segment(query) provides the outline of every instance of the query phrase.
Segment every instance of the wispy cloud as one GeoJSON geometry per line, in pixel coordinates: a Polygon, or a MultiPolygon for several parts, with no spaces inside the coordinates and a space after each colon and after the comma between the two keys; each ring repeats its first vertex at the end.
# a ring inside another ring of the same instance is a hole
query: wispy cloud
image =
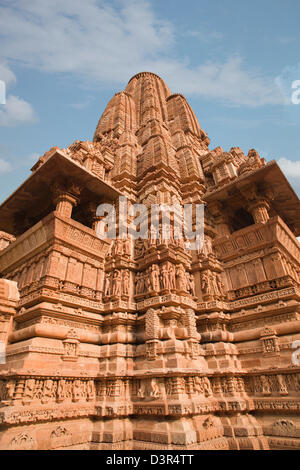
{"type": "Polygon", "coordinates": [[[26,101],[18,97],[13,95],[9,95],[6,100],[6,104],[1,106],[0,107],[0,126],[11,127],[16,126],[20,124],[26,124],[35,122],[37,119],[34,111],[31,105],[26,101]]]}
{"type": "Polygon", "coordinates": [[[300,160],[296,161],[293,161],[285,158],[281,158],[277,161],[282,170],[288,178],[292,186],[298,195],[299,198],[300,196],[300,160]]]}
{"type": "Polygon", "coordinates": [[[87,108],[90,104],[91,103],[90,100],[86,100],[81,102],[76,103],[72,103],[68,104],[68,106],[76,110],[81,110],[87,108]]]}
{"type": "Polygon", "coordinates": [[[284,158],[280,158],[278,161],[278,163],[287,176],[290,176],[300,178],[300,161],[294,161],[284,158]]]}
{"type": "MultiPolygon", "coordinates": [[[[134,74],[140,71],[149,70],[159,74],[167,81],[172,90],[220,100],[232,105],[258,106],[283,103],[282,95],[271,77],[264,76],[261,72],[247,69],[240,57],[230,57],[219,63],[201,63],[197,66],[193,66],[187,61],[176,58],[176,42],[178,38],[175,26],[170,22],[162,20],[155,15],[150,2],[143,0],[121,0],[113,2],[90,0],[83,2],[79,0],[51,0],[16,0],[2,2],[0,8],[0,28],[2,40],[2,53],[6,60],[15,60],[28,67],[48,72],[72,74],[90,82],[95,81],[111,88],[112,84],[124,84],[134,74]]],[[[191,36],[201,35],[200,31],[190,31],[191,36]]],[[[219,33],[212,32],[216,40],[219,33]]]]}
{"type": "Polygon", "coordinates": [[[30,154],[28,158],[29,161],[31,162],[35,162],[39,159],[40,155],[39,153],[35,152],[34,152],[30,154]]]}
{"type": "Polygon", "coordinates": [[[217,41],[222,39],[224,35],[220,32],[216,31],[208,31],[204,29],[200,29],[202,30],[186,30],[183,34],[183,36],[185,36],[199,39],[203,42],[217,41]]]}
{"type": "Polygon", "coordinates": [[[103,80],[118,81],[132,72],[133,64],[140,64],[146,60],[154,60],[156,54],[169,47],[173,39],[173,33],[171,24],[156,19],[148,2],[141,0],[131,0],[119,2],[114,8],[110,2],[91,0],[82,1],[78,0],[52,0],[50,4],[49,0],[17,0],[12,3],[6,1],[0,8],[0,27],[2,38],[2,49],[8,57],[18,60],[30,67],[53,72],[75,72],[87,77],[103,80]]]}
{"type": "Polygon", "coordinates": [[[0,159],[0,174],[2,174],[10,172],[12,170],[12,166],[11,165],[8,161],[1,158],[0,159]]]}
{"type": "MultiPolygon", "coordinates": [[[[34,111],[30,103],[19,97],[9,93],[6,97],[5,104],[0,104],[0,126],[11,127],[21,124],[30,123],[35,122],[37,119],[34,111]]],[[[16,76],[8,65],[6,61],[0,61],[0,80],[4,81],[7,90],[16,83],[16,76]]]]}
{"type": "Polygon", "coordinates": [[[162,70],[166,69],[169,76],[169,82],[186,93],[198,95],[208,98],[221,100],[233,105],[244,105],[252,107],[258,106],[278,104],[283,104],[284,100],[279,88],[275,85],[274,81],[269,77],[265,77],[256,71],[246,69],[240,57],[229,57],[226,61],[217,63],[209,62],[194,68],[177,63],[161,64],[162,70]]]}
{"type": "Polygon", "coordinates": [[[279,36],[277,40],[279,44],[284,45],[289,45],[297,41],[297,38],[292,36],[279,36]]]}
{"type": "Polygon", "coordinates": [[[6,87],[9,87],[11,84],[16,82],[16,77],[12,70],[11,70],[7,64],[8,63],[2,62],[4,63],[0,63],[0,79],[4,81],[6,85],[6,87]]]}
{"type": "Polygon", "coordinates": [[[284,67],[280,75],[275,78],[275,82],[280,89],[282,94],[285,98],[285,103],[293,106],[296,104],[293,100],[293,96],[295,93],[297,98],[299,98],[299,87],[298,83],[295,85],[294,82],[300,80],[300,62],[284,67]],[[292,85],[294,84],[296,88],[292,85]]]}

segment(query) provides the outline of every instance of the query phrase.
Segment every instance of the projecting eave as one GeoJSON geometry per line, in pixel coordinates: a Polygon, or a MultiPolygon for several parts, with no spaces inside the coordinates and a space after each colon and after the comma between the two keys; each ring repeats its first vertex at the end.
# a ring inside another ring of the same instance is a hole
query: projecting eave
{"type": "Polygon", "coordinates": [[[242,175],[231,182],[214,191],[211,191],[205,194],[204,199],[207,202],[232,200],[234,196],[238,197],[239,189],[248,184],[255,183],[261,184],[265,183],[273,188],[274,198],[272,201],[272,207],[276,212],[285,222],[289,226],[296,236],[300,236],[300,202],[298,197],[283,173],[275,160],[272,160],[262,167],[250,173],[242,175]]]}
{"type": "Polygon", "coordinates": [[[118,198],[121,194],[118,190],[66,155],[61,151],[56,149],[40,167],[31,174],[19,188],[0,205],[0,230],[14,234],[17,221],[20,214],[29,216],[33,218],[43,217],[47,211],[52,202],[52,193],[51,188],[54,183],[60,181],[67,180],[77,184],[83,188],[82,193],[83,198],[93,197],[96,200],[109,202],[118,198]]]}

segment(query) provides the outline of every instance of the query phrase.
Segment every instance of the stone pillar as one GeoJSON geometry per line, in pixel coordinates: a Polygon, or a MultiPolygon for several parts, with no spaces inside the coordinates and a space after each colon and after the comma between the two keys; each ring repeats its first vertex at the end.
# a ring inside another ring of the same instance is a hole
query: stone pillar
{"type": "Polygon", "coordinates": [[[220,201],[214,201],[208,205],[208,209],[214,218],[215,221],[218,234],[219,237],[224,236],[230,235],[231,233],[229,225],[229,218],[227,214],[225,209],[220,201]]]}
{"type": "Polygon", "coordinates": [[[57,212],[62,216],[67,218],[71,218],[73,207],[75,207],[76,206],[78,202],[76,197],[70,194],[66,193],[63,193],[56,197],[54,201],[56,205],[56,212],[57,212]]]}
{"type": "Polygon", "coordinates": [[[266,188],[263,193],[255,183],[251,183],[244,186],[239,187],[241,194],[246,201],[247,207],[248,212],[252,214],[255,223],[266,223],[269,219],[269,215],[268,211],[270,207],[268,195],[272,195],[266,188]]]}
{"type": "Polygon", "coordinates": [[[259,199],[248,205],[249,211],[252,215],[254,219],[255,223],[266,223],[269,219],[269,214],[268,209],[269,211],[270,206],[267,200],[265,199],[259,199]]]}
{"type": "Polygon", "coordinates": [[[73,208],[78,204],[81,191],[82,188],[74,183],[65,185],[62,185],[55,183],[52,188],[53,196],[53,201],[56,206],[55,211],[60,215],[67,218],[71,218],[73,208]]]}
{"type": "Polygon", "coordinates": [[[96,216],[98,205],[99,207],[100,202],[98,203],[92,201],[87,204],[86,209],[89,219],[92,223],[92,228],[96,233],[99,237],[100,235],[104,235],[103,226],[103,220],[106,216],[105,215],[101,216],[96,216]]]}
{"type": "Polygon", "coordinates": [[[93,223],[92,227],[95,232],[96,232],[97,236],[104,236],[104,224],[103,220],[104,220],[106,216],[94,216],[93,219],[93,223]]]}
{"type": "Polygon", "coordinates": [[[0,251],[6,248],[8,245],[14,241],[15,241],[15,237],[12,235],[2,231],[0,231],[0,251]]]}
{"type": "Polygon", "coordinates": [[[12,320],[16,312],[16,308],[18,304],[19,298],[19,293],[18,288],[16,282],[4,279],[0,279],[0,364],[5,363],[4,350],[4,346],[7,342],[8,336],[10,332],[12,325],[12,320]]]}

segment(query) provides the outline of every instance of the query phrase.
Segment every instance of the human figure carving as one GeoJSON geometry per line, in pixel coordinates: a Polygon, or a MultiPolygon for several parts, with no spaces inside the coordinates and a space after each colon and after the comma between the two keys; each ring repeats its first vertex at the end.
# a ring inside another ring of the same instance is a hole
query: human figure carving
{"type": "Polygon", "coordinates": [[[127,238],[123,240],[123,253],[127,256],[131,256],[131,241],[130,237],[127,237],[127,238]]]}
{"type": "Polygon", "coordinates": [[[195,295],[195,287],[194,276],[190,273],[186,273],[187,279],[188,292],[194,297],[195,295]]]}
{"type": "Polygon", "coordinates": [[[216,281],[218,294],[222,297],[224,296],[224,291],[225,287],[222,281],[221,275],[219,274],[217,275],[216,276],[216,281]]]}
{"type": "Polygon", "coordinates": [[[197,393],[202,394],[203,392],[203,388],[201,378],[198,376],[197,375],[194,379],[194,391],[197,393]]]}
{"type": "Polygon", "coordinates": [[[32,399],[34,394],[35,384],[35,379],[27,379],[25,384],[25,388],[23,393],[23,397],[26,399],[32,399]]]}
{"type": "Polygon", "coordinates": [[[211,397],[213,394],[211,388],[210,382],[208,378],[209,377],[203,377],[203,385],[204,393],[206,397],[211,397]]]}
{"type": "Polygon", "coordinates": [[[123,294],[125,295],[129,295],[129,281],[130,277],[129,274],[129,270],[125,270],[123,273],[123,294]]]}
{"type": "Polygon", "coordinates": [[[140,398],[145,398],[145,386],[143,381],[140,381],[140,385],[138,389],[137,396],[140,398]]]}
{"type": "Polygon", "coordinates": [[[169,268],[169,281],[170,289],[172,290],[176,290],[176,270],[174,265],[172,263],[169,268]]]}
{"type": "Polygon", "coordinates": [[[145,289],[144,276],[142,272],[136,274],[136,294],[143,294],[145,289]]]}
{"type": "Polygon", "coordinates": [[[107,274],[105,278],[104,291],[104,297],[109,297],[111,293],[111,274],[107,274]]]}
{"type": "Polygon", "coordinates": [[[65,379],[61,379],[60,381],[59,379],[57,390],[57,396],[59,401],[63,401],[68,396],[67,389],[66,381],[65,379]]]}
{"type": "Polygon", "coordinates": [[[49,379],[46,379],[44,383],[43,396],[43,400],[45,401],[53,397],[53,391],[54,393],[53,386],[53,380],[49,379]]]}
{"type": "Polygon", "coordinates": [[[135,274],[135,293],[137,296],[140,292],[140,274],[139,272],[135,274]]]}
{"type": "Polygon", "coordinates": [[[82,396],[82,386],[81,381],[77,379],[73,383],[72,391],[73,397],[73,401],[79,401],[82,396]]]}
{"type": "Polygon", "coordinates": [[[159,269],[158,265],[154,264],[153,264],[151,268],[150,278],[151,282],[151,287],[154,292],[159,292],[160,288],[159,281],[159,269]]]}
{"type": "Polygon", "coordinates": [[[186,292],[187,290],[186,273],[184,268],[182,264],[181,263],[177,269],[178,288],[182,291],[186,292]]]}
{"type": "Polygon", "coordinates": [[[115,297],[117,297],[121,295],[121,285],[122,281],[121,276],[121,272],[117,270],[114,271],[113,282],[113,286],[112,295],[115,297]]]}
{"type": "Polygon", "coordinates": [[[205,271],[205,272],[202,273],[201,278],[201,287],[204,294],[209,295],[213,294],[213,288],[212,284],[214,280],[214,279],[213,275],[205,271]]]}
{"type": "Polygon", "coordinates": [[[164,290],[170,290],[169,275],[169,274],[168,270],[167,265],[163,265],[161,271],[161,276],[162,286],[164,290]]]}
{"type": "Polygon", "coordinates": [[[65,355],[70,356],[74,356],[75,354],[74,347],[73,343],[66,342],[65,345],[65,349],[64,351],[65,355]]]}
{"type": "Polygon", "coordinates": [[[94,381],[92,380],[88,380],[86,384],[86,388],[87,400],[89,401],[95,398],[95,388],[94,381]]]}
{"type": "Polygon", "coordinates": [[[152,379],[151,382],[151,389],[150,396],[153,398],[158,398],[160,395],[160,389],[158,385],[156,380],[154,379],[152,379]]]}
{"type": "Polygon", "coordinates": [[[262,389],[262,393],[265,395],[269,395],[271,392],[269,383],[266,377],[267,376],[261,375],[260,379],[261,381],[262,389]]]}
{"type": "Polygon", "coordinates": [[[148,293],[151,289],[151,287],[150,272],[148,271],[144,273],[144,278],[145,292],[148,293]]]}
{"type": "Polygon", "coordinates": [[[150,234],[150,246],[155,246],[157,243],[157,233],[156,229],[152,226],[151,225],[150,234]]]}
{"type": "Polygon", "coordinates": [[[114,243],[113,254],[116,255],[122,255],[123,249],[123,240],[118,237],[117,238],[114,243]]]}

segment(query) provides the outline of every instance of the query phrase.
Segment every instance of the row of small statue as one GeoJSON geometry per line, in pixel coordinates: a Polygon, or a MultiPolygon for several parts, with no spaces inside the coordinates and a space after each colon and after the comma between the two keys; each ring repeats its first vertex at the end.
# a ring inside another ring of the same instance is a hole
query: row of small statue
{"type": "MultiPolygon", "coordinates": [[[[279,392],[280,395],[288,395],[289,393],[287,380],[287,376],[279,374],[277,375],[268,376],[266,375],[261,375],[252,379],[252,388],[255,393],[262,393],[265,395],[270,395],[275,392],[279,392]]],[[[294,380],[294,386],[297,391],[299,391],[300,385],[300,376],[298,373],[298,382],[296,376],[294,380]]]]}
{"type": "Polygon", "coordinates": [[[131,238],[127,237],[128,238],[123,238],[117,237],[113,243],[109,254],[112,256],[125,256],[130,257],[132,252],[131,245],[132,247],[132,242],[131,238]]]}
{"type": "Polygon", "coordinates": [[[167,379],[166,384],[166,395],[172,395],[181,392],[189,394],[202,394],[206,397],[211,397],[213,394],[210,382],[207,376],[203,377],[196,376],[194,377],[173,377],[167,379]]]}
{"type": "MultiPolygon", "coordinates": [[[[188,247],[189,242],[185,242],[184,236],[180,238],[176,238],[172,235],[172,231],[170,234],[162,233],[156,234],[158,233],[152,231],[149,238],[145,239],[140,239],[136,240],[135,245],[135,255],[139,257],[143,255],[147,249],[157,246],[162,245],[169,245],[178,246],[184,249],[188,247]]],[[[131,256],[132,252],[132,240],[129,235],[127,238],[123,238],[117,237],[113,243],[109,255],[114,256],[131,256]]],[[[205,237],[202,245],[200,249],[198,249],[198,253],[207,256],[213,253],[212,246],[212,242],[209,237],[205,237]]]]}
{"type": "MultiPolygon", "coordinates": [[[[154,238],[156,237],[152,234],[149,239],[141,240],[137,240],[135,244],[135,255],[138,257],[143,255],[146,250],[154,246],[164,245],[168,246],[169,245],[178,246],[186,250],[191,245],[189,241],[185,241],[185,237],[178,238],[174,238],[171,232],[169,239],[165,234],[160,234],[158,238],[154,238]]],[[[205,257],[212,256],[213,252],[212,241],[210,237],[204,237],[203,242],[197,252],[205,257]]]]}
{"type": "Polygon", "coordinates": [[[29,378],[24,381],[20,380],[19,381],[11,380],[6,382],[0,398],[3,400],[9,400],[16,399],[16,393],[20,394],[21,386],[23,390],[20,398],[25,401],[34,399],[41,400],[54,399],[63,400],[69,398],[73,399],[73,401],[78,400],[81,398],[85,398],[89,399],[94,398],[95,395],[94,380],[81,381],[80,379],[72,380],[59,379],[59,380],[46,379],[44,380],[29,378]]]}
{"type": "Polygon", "coordinates": [[[119,297],[122,295],[128,296],[130,291],[130,274],[128,269],[122,270],[117,270],[117,269],[107,275],[104,282],[104,289],[103,296],[106,297],[112,296],[115,297],[119,297]]]}
{"type": "MultiPolygon", "coordinates": [[[[193,296],[195,296],[195,285],[193,275],[185,271],[184,267],[181,263],[177,268],[173,265],[168,266],[165,264],[160,269],[157,264],[153,264],[146,272],[137,273],[135,279],[135,295],[142,294],[146,292],[158,292],[162,290],[180,290],[189,293],[193,296]]],[[[130,292],[130,274],[128,269],[122,270],[117,270],[117,269],[107,275],[104,282],[104,297],[119,297],[123,295],[128,296],[130,292]]]]}
{"type": "Polygon", "coordinates": [[[205,271],[201,273],[201,287],[203,294],[216,296],[223,297],[225,293],[225,287],[222,281],[221,276],[221,275],[215,272],[211,271],[205,271]]]}
{"type": "MultiPolygon", "coordinates": [[[[193,275],[185,270],[183,264],[176,266],[172,264],[163,264],[161,267],[154,263],[149,269],[144,272],[138,272],[135,276],[135,295],[141,295],[149,292],[172,291],[178,290],[188,293],[194,297],[195,295],[195,283],[193,275]]],[[[128,269],[122,270],[115,270],[107,275],[104,282],[104,297],[114,296],[112,297],[129,296],[130,292],[130,273],[128,269]]],[[[205,271],[201,273],[201,287],[203,294],[208,295],[223,297],[225,290],[220,274],[210,271],[205,271]]]]}
{"type": "MultiPolygon", "coordinates": [[[[195,394],[201,394],[207,397],[212,397],[213,395],[209,379],[206,377],[190,377],[186,378],[182,377],[175,377],[171,378],[168,378],[165,383],[165,387],[166,395],[170,396],[175,395],[180,393],[195,394]]],[[[152,378],[149,385],[146,381],[140,380],[139,386],[137,392],[137,397],[142,398],[146,398],[147,395],[153,398],[159,398],[161,394],[161,389],[156,379],[152,378]]]]}
{"type": "Polygon", "coordinates": [[[193,275],[186,271],[181,263],[177,268],[172,264],[169,265],[165,264],[160,267],[156,264],[153,264],[147,271],[143,272],[137,273],[135,279],[135,294],[137,295],[149,292],[158,292],[162,290],[172,291],[173,290],[178,290],[189,293],[193,296],[195,296],[195,284],[193,275]]]}
{"type": "Polygon", "coordinates": [[[142,256],[145,252],[149,248],[161,245],[169,245],[178,246],[185,249],[185,241],[183,237],[179,238],[175,238],[172,234],[162,233],[156,234],[158,233],[152,231],[149,238],[143,240],[141,239],[136,241],[135,250],[136,256],[142,256]]]}

